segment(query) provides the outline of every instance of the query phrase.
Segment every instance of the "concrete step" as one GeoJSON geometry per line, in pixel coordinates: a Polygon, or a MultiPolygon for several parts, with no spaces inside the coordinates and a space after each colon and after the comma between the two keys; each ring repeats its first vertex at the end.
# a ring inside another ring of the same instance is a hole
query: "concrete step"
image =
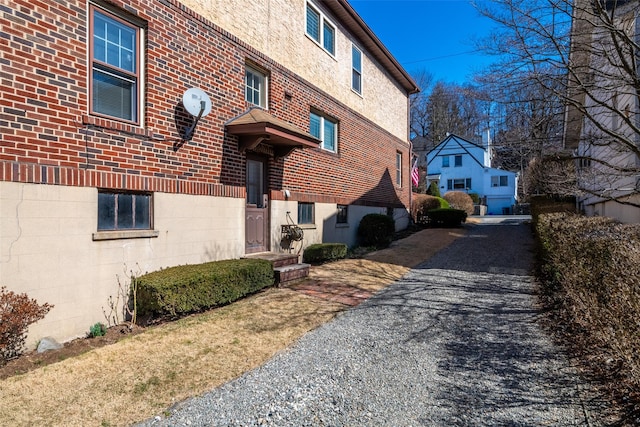
{"type": "Polygon", "coordinates": [[[254,258],[267,260],[271,262],[274,268],[298,264],[300,260],[298,254],[277,253],[271,252],[263,252],[254,254],[246,255],[245,258],[254,258]]]}
{"type": "Polygon", "coordinates": [[[292,264],[278,267],[274,267],[274,271],[275,279],[276,284],[280,284],[289,282],[305,278],[309,275],[310,264],[300,263],[298,264],[292,264]]]}

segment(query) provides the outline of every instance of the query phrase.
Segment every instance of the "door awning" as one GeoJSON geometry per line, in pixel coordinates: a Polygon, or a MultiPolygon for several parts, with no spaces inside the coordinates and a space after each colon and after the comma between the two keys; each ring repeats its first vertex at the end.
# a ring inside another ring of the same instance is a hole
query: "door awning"
{"type": "Polygon", "coordinates": [[[255,107],[248,110],[248,111],[226,123],[227,132],[231,135],[239,136],[239,148],[241,152],[255,149],[259,144],[263,143],[272,146],[277,157],[283,157],[288,155],[292,151],[297,148],[317,148],[322,141],[292,124],[277,118],[260,108],[255,107]]]}

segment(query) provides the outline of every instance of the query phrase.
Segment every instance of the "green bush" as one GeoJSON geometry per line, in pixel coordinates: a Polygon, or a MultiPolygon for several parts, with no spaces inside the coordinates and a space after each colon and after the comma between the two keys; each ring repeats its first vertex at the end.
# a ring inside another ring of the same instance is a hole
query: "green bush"
{"type": "Polygon", "coordinates": [[[93,338],[106,335],[107,329],[106,325],[102,323],[98,322],[91,326],[89,332],[89,336],[93,338]]]}
{"type": "Polygon", "coordinates": [[[18,356],[23,353],[28,327],[29,325],[39,320],[43,319],[53,306],[47,303],[39,305],[35,299],[30,299],[25,293],[17,294],[8,290],[4,286],[0,288],[0,367],[8,361],[18,356]]]}
{"type": "Polygon", "coordinates": [[[303,255],[303,261],[307,263],[318,263],[337,260],[345,258],[347,253],[347,245],[340,243],[323,243],[319,244],[313,244],[305,248],[303,255]]]}
{"type": "Polygon", "coordinates": [[[474,211],[474,204],[472,198],[467,193],[460,191],[449,191],[444,195],[444,199],[448,202],[451,208],[465,211],[469,215],[473,215],[474,211]]]}
{"type": "Polygon", "coordinates": [[[431,210],[427,212],[427,216],[431,225],[445,227],[457,227],[461,225],[461,223],[465,222],[467,217],[467,213],[463,210],[457,209],[446,208],[444,209],[437,209],[431,210]]]}
{"type": "Polygon", "coordinates": [[[162,316],[176,317],[230,303],[259,290],[274,284],[274,277],[272,265],[269,261],[256,259],[241,259],[211,262],[195,265],[178,266],[146,274],[135,279],[137,288],[137,315],[142,316],[162,316]]]}
{"type": "Polygon", "coordinates": [[[472,200],[475,205],[479,204],[480,200],[479,194],[475,193],[469,193],[468,195],[470,196],[472,200]]]}
{"type": "Polygon", "coordinates": [[[360,243],[363,246],[374,246],[378,248],[383,248],[388,246],[392,242],[395,231],[395,221],[389,216],[381,214],[367,214],[361,219],[357,232],[360,243]]]}
{"type": "Polygon", "coordinates": [[[430,184],[428,189],[427,190],[427,194],[433,196],[437,197],[441,197],[441,194],[438,185],[438,183],[434,181],[433,180],[430,184]]]}

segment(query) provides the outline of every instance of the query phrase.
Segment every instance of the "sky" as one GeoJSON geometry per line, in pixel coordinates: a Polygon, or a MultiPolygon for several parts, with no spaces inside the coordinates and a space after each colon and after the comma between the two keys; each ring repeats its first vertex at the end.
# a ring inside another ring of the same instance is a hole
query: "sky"
{"type": "Polygon", "coordinates": [[[480,15],[469,0],[348,0],[351,5],[398,61],[412,76],[423,70],[432,74],[435,80],[461,84],[470,80],[470,75],[491,63],[492,59],[480,52],[474,52],[473,40],[488,34],[493,25],[492,21],[480,15]]]}

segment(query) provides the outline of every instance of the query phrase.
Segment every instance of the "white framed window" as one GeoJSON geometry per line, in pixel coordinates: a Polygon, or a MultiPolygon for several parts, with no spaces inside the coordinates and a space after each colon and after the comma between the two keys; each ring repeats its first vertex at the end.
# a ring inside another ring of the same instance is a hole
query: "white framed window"
{"type": "Polygon", "coordinates": [[[268,82],[266,74],[253,67],[246,65],[245,68],[245,100],[253,104],[266,109],[267,107],[267,98],[268,82]]]}
{"type": "Polygon", "coordinates": [[[471,185],[471,178],[460,178],[456,179],[448,179],[447,182],[447,190],[469,190],[472,188],[471,185]]]}
{"type": "Polygon", "coordinates": [[[396,152],[396,185],[398,186],[402,186],[402,171],[403,157],[401,152],[396,152]]]}
{"type": "Polygon", "coordinates": [[[310,115],[310,133],[314,136],[322,141],[321,148],[328,151],[336,153],[338,144],[338,125],[337,121],[317,113],[311,112],[310,115]]]}
{"type": "Polygon", "coordinates": [[[449,156],[443,156],[442,159],[442,167],[449,167],[450,165],[449,156]]]}
{"type": "Polygon", "coordinates": [[[362,51],[352,44],[352,81],[351,86],[354,91],[359,94],[362,94],[362,51]]]}
{"type": "Polygon", "coordinates": [[[454,158],[454,166],[457,167],[461,167],[462,165],[462,155],[455,155],[454,158]]]}
{"type": "Polygon", "coordinates": [[[309,2],[307,2],[306,9],[306,34],[317,43],[326,51],[335,57],[336,26],[328,20],[326,16],[320,12],[320,10],[309,2]]]}
{"type": "Polygon", "coordinates": [[[89,84],[90,90],[90,113],[99,115],[136,124],[140,123],[142,100],[142,80],[141,41],[143,37],[143,30],[140,26],[112,13],[90,4],[90,28],[89,49],[91,72],[89,84]]]}
{"type": "Polygon", "coordinates": [[[98,231],[142,230],[150,230],[153,226],[152,208],[153,206],[151,194],[147,193],[116,192],[107,190],[100,190],[98,194],[98,231]]]}

